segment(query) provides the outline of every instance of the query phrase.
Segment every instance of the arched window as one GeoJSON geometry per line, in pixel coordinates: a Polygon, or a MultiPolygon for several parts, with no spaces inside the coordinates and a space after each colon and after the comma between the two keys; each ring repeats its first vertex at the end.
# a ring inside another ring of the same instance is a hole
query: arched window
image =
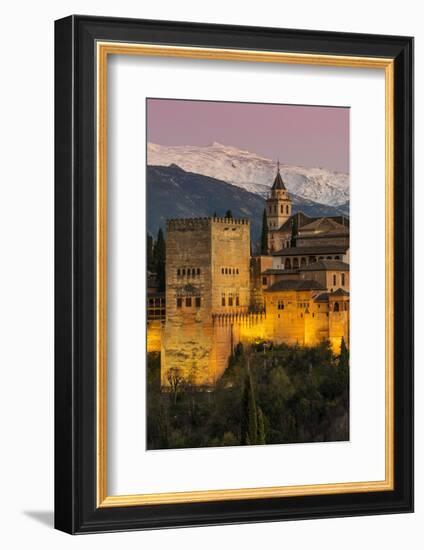
{"type": "Polygon", "coordinates": [[[339,308],[339,303],[337,302],[335,302],[334,307],[334,312],[339,312],[340,306],[339,308]]]}
{"type": "Polygon", "coordinates": [[[197,274],[199,277],[201,272],[200,268],[197,268],[197,274]]]}
{"type": "Polygon", "coordinates": [[[342,286],[345,286],[345,273],[342,273],[341,276],[341,282],[342,286]]]}
{"type": "Polygon", "coordinates": [[[280,211],[282,215],[284,213],[283,209],[284,210],[283,204],[282,206],[281,204],[280,211]]]}
{"type": "Polygon", "coordinates": [[[221,304],[223,306],[225,306],[226,305],[225,294],[226,293],[222,293],[221,304]]]}
{"type": "Polygon", "coordinates": [[[301,263],[299,264],[303,267],[304,266],[306,266],[306,258],[302,257],[301,259],[301,263]]]}
{"type": "Polygon", "coordinates": [[[181,275],[181,271],[178,267],[177,272],[177,276],[180,276],[181,275]]]}
{"type": "Polygon", "coordinates": [[[298,268],[299,266],[299,262],[298,258],[294,258],[293,261],[293,268],[298,268]]]}
{"type": "Polygon", "coordinates": [[[191,307],[192,305],[192,298],[190,297],[186,297],[185,303],[186,307],[191,307]]]}
{"type": "Polygon", "coordinates": [[[285,269],[291,269],[291,262],[289,258],[288,257],[285,261],[285,269]]]}
{"type": "Polygon", "coordinates": [[[239,274],[239,268],[236,268],[236,274],[239,274]]]}
{"type": "Polygon", "coordinates": [[[286,214],[289,214],[289,205],[287,205],[286,208],[286,214]]]}
{"type": "Polygon", "coordinates": [[[182,269],[182,275],[185,276],[186,272],[186,270],[184,269],[182,269]]]}
{"type": "Polygon", "coordinates": [[[223,267],[221,270],[222,275],[223,274],[224,274],[225,271],[223,267]]]}
{"type": "Polygon", "coordinates": [[[336,274],[333,274],[333,285],[336,286],[337,282],[337,278],[336,274]]]}
{"type": "Polygon", "coordinates": [[[237,293],[236,298],[236,306],[239,306],[240,304],[239,296],[237,293]]]}

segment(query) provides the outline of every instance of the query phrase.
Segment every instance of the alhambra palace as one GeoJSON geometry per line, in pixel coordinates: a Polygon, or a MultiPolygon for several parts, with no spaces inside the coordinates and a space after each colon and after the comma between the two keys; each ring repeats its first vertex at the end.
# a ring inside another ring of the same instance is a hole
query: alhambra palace
{"type": "Polygon", "coordinates": [[[229,358],[238,342],[246,345],[260,341],[312,347],[324,339],[329,341],[335,353],[339,352],[342,339],[349,348],[349,219],[343,216],[312,218],[300,212],[292,215],[292,201],[278,169],[270,194],[266,201],[267,227],[267,254],[251,256],[250,225],[249,220],[217,217],[167,220],[166,233],[166,270],[165,293],[158,293],[152,276],[148,277],[147,336],[147,350],[161,353],[161,386],[169,385],[169,369],[176,369],[198,386],[213,386],[227,368],[229,358]]]}

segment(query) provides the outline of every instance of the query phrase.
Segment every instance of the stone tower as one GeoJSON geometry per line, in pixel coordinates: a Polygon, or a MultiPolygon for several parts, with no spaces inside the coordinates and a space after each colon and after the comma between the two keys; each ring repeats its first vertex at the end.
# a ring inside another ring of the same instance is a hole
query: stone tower
{"type": "Polygon", "coordinates": [[[284,223],[292,216],[292,202],[289,194],[286,188],[280,173],[279,162],[277,168],[277,173],[269,196],[266,201],[266,206],[268,229],[268,248],[272,253],[274,246],[273,248],[274,237],[273,233],[279,230],[284,223]]]}
{"type": "Polygon", "coordinates": [[[170,384],[170,377],[174,372],[197,385],[213,385],[225,370],[232,343],[222,331],[217,336],[214,316],[236,317],[247,313],[250,302],[250,283],[249,274],[250,252],[250,226],[248,220],[224,218],[171,219],[167,223],[166,265],[166,320],[161,349],[161,382],[164,387],[170,384]]]}

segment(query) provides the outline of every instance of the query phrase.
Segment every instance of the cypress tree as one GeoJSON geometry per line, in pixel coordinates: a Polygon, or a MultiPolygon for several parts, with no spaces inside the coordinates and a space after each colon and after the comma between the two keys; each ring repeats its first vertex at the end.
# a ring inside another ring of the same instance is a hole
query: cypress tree
{"type": "Polygon", "coordinates": [[[266,209],[264,209],[263,214],[262,224],[261,243],[261,254],[263,255],[267,255],[268,253],[268,231],[267,218],[266,209]]]}
{"type": "Polygon", "coordinates": [[[296,247],[296,238],[295,238],[297,235],[297,218],[295,217],[292,218],[291,229],[292,229],[291,234],[291,239],[290,246],[292,247],[296,247]]]}
{"type": "Polygon", "coordinates": [[[153,238],[152,236],[149,232],[147,235],[146,249],[147,248],[146,252],[147,260],[147,269],[150,271],[154,271],[155,267],[154,268],[153,247],[153,238]]]}
{"type": "Polygon", "coordinates": [[[233,215],[231,210],[227,210],[226,215],[225,213],[225,218],[233,218],[233,215]]]}
{"type": "Polygon", "coordinates": [[[341,344],[339,360],[339,367],[348,368],[349,364],[349,352],[346,346],[344,338],[342,336],[341,344]]]}
{"type": "Polygon", "coordinates": [[[160,227],[158,234],[156,242],[154,248],[153,257],[156,274],[158,282],[158,292],[165,292],[165,271],[166,251],[166,247],[162,229],[160,227]]]}
{"type": "Polygon", "coordinates": [[[253,445],[257,444],[258,434],[258,428],[256,404],[252,379],[249,371],[246,374],[243,394],[242,405],[241,432],[241,445],[253,445]]]}
{"type": "Polygon", "coordinates": [[[260,407],[257,407],[257,426],[258,430],[257,435],[257,444],[262,445],[266,444],[265,434],[264,417],[263,413],[260,407]]]}

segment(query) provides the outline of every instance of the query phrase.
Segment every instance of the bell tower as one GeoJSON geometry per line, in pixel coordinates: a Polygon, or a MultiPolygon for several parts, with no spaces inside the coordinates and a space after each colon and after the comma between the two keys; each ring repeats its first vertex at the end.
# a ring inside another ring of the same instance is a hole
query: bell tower
{"type": "Polygon", "coordinates": [[[280,171],[280,166],[278,161],[277,166],[277,173],[269,196],[266,201],[266,207],[268,231],[268,245],[270,250],[274,249],[272,245],[274,241],[273,233],[279,230],[284,223],[292,216],[292,201],[281,176],[280,171]]]}

